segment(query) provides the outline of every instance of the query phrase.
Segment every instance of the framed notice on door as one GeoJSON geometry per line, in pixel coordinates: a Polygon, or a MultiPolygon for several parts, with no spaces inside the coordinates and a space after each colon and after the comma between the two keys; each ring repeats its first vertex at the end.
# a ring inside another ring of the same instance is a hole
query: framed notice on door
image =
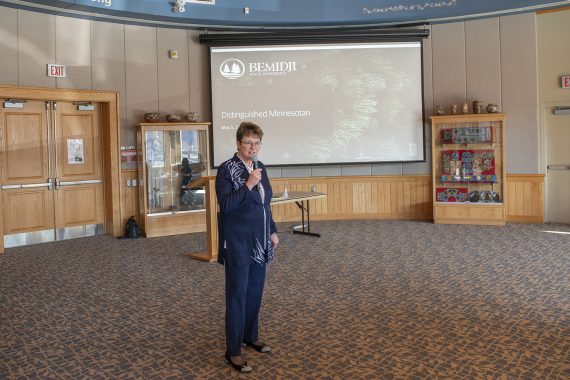
{"type": "Polygon", "coordinates": [[[83,139],[67,139],[67,142],[68,164],[84,164],[84,144],[83,139]]]}

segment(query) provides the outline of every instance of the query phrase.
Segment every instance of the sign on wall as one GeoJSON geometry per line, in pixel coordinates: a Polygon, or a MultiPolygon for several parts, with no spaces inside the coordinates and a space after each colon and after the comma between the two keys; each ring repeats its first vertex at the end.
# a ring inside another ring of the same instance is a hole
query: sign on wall
{"type": "Polygon", "coordinates": [[[568,76],[562,76],[561,79],[561,87],[566,89],[570,88],[570,75],[566,75],[568,76]]]}
{"type": "Polygon", "coordinates": [[[47,64],[47,76],[50,77],[66,77],[66,66],[64,65],[51,64],[47,64]]]}
{"type": "Polygon", "coordinates": [[[67,139],[67,148],[68,164],[84,164],[84,146],[83,139],[67,139]]]}

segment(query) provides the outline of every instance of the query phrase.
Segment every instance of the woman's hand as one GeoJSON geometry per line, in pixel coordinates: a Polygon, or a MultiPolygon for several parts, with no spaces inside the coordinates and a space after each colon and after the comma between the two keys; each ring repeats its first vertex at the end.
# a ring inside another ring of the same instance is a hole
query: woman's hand
{"type": "Polygon", "coordinates": [[[258,168],[258,169],[253,170],[250,174],[247,181],[246,180],[246,185],[250,191],[251,190],[252,190],[254,186],[255,186],[260,182],[262,177],[261,173],[262,169],[258,168]]]}
{"type": "Polygon", "coordinates": [[[279,239],[276,233],[273,233],[270,237],[271,240],[273,245],[273,247],[275,250],[279,243],[279,239]]]}

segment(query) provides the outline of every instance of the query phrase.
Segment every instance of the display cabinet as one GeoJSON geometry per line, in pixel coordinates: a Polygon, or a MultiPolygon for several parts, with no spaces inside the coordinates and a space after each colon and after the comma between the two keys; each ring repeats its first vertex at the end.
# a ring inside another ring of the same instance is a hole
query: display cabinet
{"type": "Polygon", "coordinates": [[[432,116],[432,165],[433,187],[433,215],[435,223],[464,224],[504,225],[506,220],[505,199],[506,194],[505,137],[505,115],[500,113],[476,114],[441,116],[432,116]]]}
{"type": "Polygon", "coordinates": [[[206,231],[205,202],[205,189],[201,177],[209,175],[209,123],[141,123],[139,127],[137,138],[138,148],[141,155],[138,161],[139,180],[141,187],[139,191],[142,227],[147,237],[160,236],[202,231],[206,231]],[[192,186],[196,183],[202,186],[192,186]]]}

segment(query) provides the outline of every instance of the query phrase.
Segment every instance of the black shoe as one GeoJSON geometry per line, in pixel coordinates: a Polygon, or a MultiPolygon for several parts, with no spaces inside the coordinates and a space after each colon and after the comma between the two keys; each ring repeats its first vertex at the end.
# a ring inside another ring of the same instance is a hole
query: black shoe
{"type": "Polygon", "coordinates": [[[252,367],[249,365],[247,361],[246,361],[242,364],[237,364],[232,361],[229,355],[225,354],[225,362],[229,364],[236,370],[243,373],[247,373],[252,371],[252,367]]]}
{"type": "Polygon", "coordinates": [[[260,344],[256,344],[253,342],[242,342],[246,345],[252,347],[256,350],[261,353],[267,353],[271,352],[271,349],[266,343],[260,342],[260,344]]]}

